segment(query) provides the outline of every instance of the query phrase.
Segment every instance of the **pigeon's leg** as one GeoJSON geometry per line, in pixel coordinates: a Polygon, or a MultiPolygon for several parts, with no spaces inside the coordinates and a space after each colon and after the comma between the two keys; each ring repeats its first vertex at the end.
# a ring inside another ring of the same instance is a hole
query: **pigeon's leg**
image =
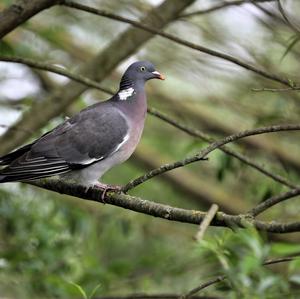
{"type": "Polygon", "coordinates": [[[93,186],[96,188],[100,189],[102,192],[101,196],[101,200],[105,205],[105,196],[108,191],[120,191],[122,190],[122,186],[114,185],[104,184],[100,182],[98,182],[93,186]]]}

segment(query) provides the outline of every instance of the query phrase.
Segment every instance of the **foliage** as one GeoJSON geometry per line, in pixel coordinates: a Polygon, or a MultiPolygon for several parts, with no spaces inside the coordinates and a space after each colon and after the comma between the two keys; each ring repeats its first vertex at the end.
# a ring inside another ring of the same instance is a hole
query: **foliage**
{"type": "MultiPolygon", "coordinates": [[[[250,227],[247,229],[238,229],[220,234],[221,235],[211,237],[207,240],[200,241],[197,248],[202,259],[209,259],[216,269],[218,275],[225,275],[226,279],[218,289],[222,291],[226,291],[228,298],[263,299],[280,298],[289,294],[290,298],[297,298],[296,294],[291,294],[288,281],[283,276],[283,274],[272,272],[268,266],[262,265],[269,257],[271,252],[277,252],[272,248],[279,248],[276,243],[271,246],[266,243],[264,239],[254,228],[250,227]]],[[[292,245],[294,251],[296,246],[292,245]]],[[[292,273],[290,273],[290,278],[292,279],[292,273]]]]}
{"type": "MultiPolygon", "coordinates": [[[[114,209],[98,209],[94,206],[82,206],[75,202],[65,202],[43,193],[34,191],[26,186],[12,193],[1,193],[0,208],[0,217],[1,221],[0,232],[1,241],[0,248],[0,292],[10,294],[15,297],[30,298],[37,296],[64,298],[68,296],[79,296],[79,291],[89,298],[93,292],[99,293],[108,292],[115,293],[117,289],[126,292],[137,290],[151,290],[154,286],[158,288],[165,288],[173,283],[170,279],[170,270],[175,281],[181,279],[182,273],[193,260],[197,264],[195,258],[187,256],[187,248],[192,246],[178,246],[175,237],[176,229],[169,238],[156,234],[161,226],[154,223],[150,224],[147,218],[121,212],[115,213],[114,209]],[[174,263],[181,254],[184,258],[174,263]],[[17,282],[16,286],[12,288],[13,281],[17,282]],[[22,197],[18,196],[21,190],[22,197]]],[[[188,273],[182,276],[190,277],[192,273],[188,273]]]]}

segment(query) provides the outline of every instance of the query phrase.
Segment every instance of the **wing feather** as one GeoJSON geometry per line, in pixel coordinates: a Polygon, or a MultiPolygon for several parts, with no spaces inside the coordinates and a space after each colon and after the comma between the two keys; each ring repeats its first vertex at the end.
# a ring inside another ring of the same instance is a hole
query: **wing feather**
{"type": "Polygon", "coordinates": [[[0,182],[15,181],[28,181],[65,173],[77,168],[83,168],[104,159],[120,149],[121,145],[128,140],[128,124],[123,114],[112,105],[108,105],[106,101],[88,108],[79,113],[74,117],[67,120],[53,130],[45,134],[34,142],[19,149],[5,156],[0,158],[0,165],[9,165],[0,171],[0,182]]]}

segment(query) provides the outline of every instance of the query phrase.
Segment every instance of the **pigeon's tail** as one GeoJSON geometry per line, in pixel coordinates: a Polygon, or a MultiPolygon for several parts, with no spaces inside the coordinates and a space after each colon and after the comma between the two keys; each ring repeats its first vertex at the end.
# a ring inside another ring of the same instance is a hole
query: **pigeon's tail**
{"type": "Polygon", "coordinates": [[[8,179],[6,175],[1,175],[0,173],[0,183],[8,182],[8,179]]]}
{"type": "MultiPolygon", "coordinates": [[[[6,175],[1,174],[1,169],[0,172],[0,183],[4,183],[6,178],[6,175]]],[[[5,159],[0,159],[0,168],[2,164],[3,165],[6,165],[5,161],[3,160],[5,159]]]]}
{"type": "MultiPolygon", "coordinates": [[[[28,152],[31,148],[33,144],[32,142],[32,144],[28,144],[16,150],[9,153],[8,154],[1,157],[0,158],[0,165],[8,165],[16,159],[23,155],[24,153],[28,152]]],[[[0,182],[1,180],[1,173],[0,175],[0,182]]]]}

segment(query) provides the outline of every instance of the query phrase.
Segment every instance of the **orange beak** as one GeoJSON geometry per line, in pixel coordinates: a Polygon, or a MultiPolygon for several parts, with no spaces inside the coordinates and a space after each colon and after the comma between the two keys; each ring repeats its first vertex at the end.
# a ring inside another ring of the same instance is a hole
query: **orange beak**
{"type": "Polygon", "coordinates": [[[153,71],[152,74],[154,74],[156,77],[157,78],[161,80],[165,80],[165,76],[160,73],[157,71],[153,71]]]}

